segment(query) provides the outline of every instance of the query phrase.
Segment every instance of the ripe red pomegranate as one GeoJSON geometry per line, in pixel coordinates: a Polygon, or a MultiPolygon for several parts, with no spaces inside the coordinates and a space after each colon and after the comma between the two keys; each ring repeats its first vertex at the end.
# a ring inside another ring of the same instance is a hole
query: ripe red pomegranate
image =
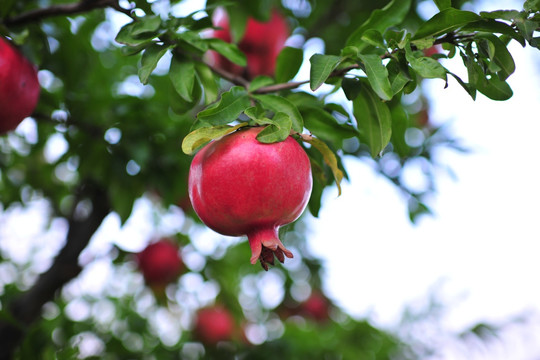
{"type": "Polygon", "coordinates": [[[184,266],[178,251],[177,245],[169,239],[162,239],[148,245],[144,250],[136,255],[137,262],[146,282],[150,287],[158,289],[163,288],[169,283],[175,280],[181,272],[184,266]]]}
{"type": "Polygon", "coordinates": [[[291,136],[282,142],[267,144],[259,142],[256,137],[263,127],[254,127],[243,130],[239,130],[220,139],[210,142],[195,155],[190,168],[188,187],[193,208],[202,221],[210,228],[224,235],[234,236],[247,235],[252,253],[250,263],[254,264],[259,259],[264,269],[268,271],[268,264],[274,264],[274,254],[283,264],[285,256],[292,259],[293,254],[286,249],[278,237],[278,228],[292,222],[301,215],[309,199],[312,187],[312,179],[309,159],[300,145],[291,136]]]}
{"type": "Polygon", "coordinates": [[[234,330],[234,322],[233,318],[225,308],[218,306],[203,308],[198,311],[193,332],[196,339],[206,345],[215,346],[218,342],[231,340],[234,330]]]}
{"type": "MultiPolygon", "coordinates": [[[[273,11],[271,18],[268,22],[259,22],[252,18],[248,19],[244,36],[238,44],[239,49],[247,56],[247,67],[246,69],[234,64],[221,55],[214,53],[212,56],[216,66],[233,73],[237,75],[244,75],[246,78],[251,79],[259,75],[264,75],[273,76],[275,69],[277,57],[283,47],[289,35],[289,28],[284,18],[277,11],[273,11]]],[[[223,12],[216,17],[215,26],[223,29],[213,31],[212,36],[228,42],[232,42],[230,31],[228,16],[223,12]]]]}
{"type": "Polygon", "coordinates": [[[330,300],[320,292],[313,292],[309,298],[304,302],[300,305],[300,309],[299,313],[316,321],[321,322],[328,320],[329,316],[330,304],[330,300]]]}
{"type": "Polygon", "coordinates": [[[422,50],[425,57],[431,57],[432,55],[439,54],[442,52],[442,47],[439,45],[437,44],[422,50]]]}
{"type": "Polygon", "coordinates": [[[2,134],[15,129],[22,120],[31,115],[36,106],[39,96],[40,88],[35,67],[17,50],[6,40],[0,36],[0,134],[2,134]]]}

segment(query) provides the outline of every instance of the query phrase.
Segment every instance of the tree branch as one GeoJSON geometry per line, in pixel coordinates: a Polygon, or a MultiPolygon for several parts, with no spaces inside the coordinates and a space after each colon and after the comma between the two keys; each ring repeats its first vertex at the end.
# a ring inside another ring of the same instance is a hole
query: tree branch
{"type": "Polygon", "coordinates": [[[131,11],[123,8],[119,5],[118,0],[82,0],[76,3],[63,4],[55,5],[45,8],[34,9],[11,18],[4,19],[3,23],[8,26],[21,25],[32,22],[39,21],[45,18],[63,15],[73,15],[87,12],[94,9],[110,7],[131,17],[132,17],[131,11]]]}
{"type": "Polygon", "coordinates": [[[92,211],[87,217],[81,218],[75,213],[75,208],[69,220],[69,229],[66,239],[66,243],[54,260],[50,268],[45,272],[41,274],[35,284],[29,290],[13,300],[5,309],[11,311],[12,321],[0,320],[0,360],[8,360],[12,358],[17,347],[25,335],[26,331],[31,324],[40,317],[42,306],[46,303],[54,299],[56,293],[67,283],[76,277],[83,270],[78,263],[79,255],[89,242],[92,236],[110,211],[109,204],[106,191],[100,187],[92,184],[86,184],[80,187],[79,200],[90,199],[92,206],[92,211]]]}

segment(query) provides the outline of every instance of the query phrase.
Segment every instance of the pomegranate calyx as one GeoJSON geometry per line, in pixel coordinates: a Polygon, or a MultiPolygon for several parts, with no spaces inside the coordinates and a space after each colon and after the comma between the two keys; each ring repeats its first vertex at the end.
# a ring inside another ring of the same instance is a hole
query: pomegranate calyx
{"type": "Polygon", "coordinates": [[[278,238],[278,228],[271,228],[269,229],[261,229],[248,234],[248,239],[252,252],[250,261],[253,265],[259,260],[264,270],[268,271],[270,265],[274,266],[274,255],[283,264],[286,256],[288,258],[293,258],[292,252],[288,250],[278,238]]]}

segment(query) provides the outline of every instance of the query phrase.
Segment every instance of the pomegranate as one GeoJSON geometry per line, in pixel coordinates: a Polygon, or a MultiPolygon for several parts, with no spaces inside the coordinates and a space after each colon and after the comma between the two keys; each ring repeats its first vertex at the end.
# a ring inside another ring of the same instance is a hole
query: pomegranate
{"type": "Polygon", "coordinates": [[[318,322],[323,322],[329,319],[330,302],[329,299],[320,292],[313,292],[311,296],[304,302],[300,306],[300,314],[310,318],[318,322]]]}
{"type": "MultiPolygon", "coordinates": [[[[234,64],[222,56],[216,53],[211,54],[216,66],[233,73],[237,75],[244,75],[246,78],[251,79],[259,75],[264,75],[273,76],[275,69],[277,56],[284,46],[289,34],[289,28],[284,18],[277,11],[273,11],[271,18],[268,22],[259,22],[252,18],[248,19],[244,36],[238,44],[239,49],[247,56],[247,67],[246,69],[234,64]]],[[[223,29],[213,31],[212,36],[228,42],[232,42],[228,17],[223,11],[216,16],[215,26],[223,29]]]]}
{"type": "Polygon", "coordinates": [[[169,283],[175,280],[179,275],[184,267],[181,258],[179,254],[177,245],[169,239],[162,239],[148,245],[142,252],[138,253],[136,257],[138,265],[144,277],[147,284],[151,287],[156,289],[163,288],[169,283]]]}
{"type": "Polygon", "coordinates": [[[195,212],[207,226],[219,233],[231,236],[247,235],[252,253],[250,261],[253,265],[259,259],[264,269],[268,271],[268,264],[274,265],[274,254],[283,264],[285,257],[292,258],[293,254],[284,246],[278,237],[278,228],[292,222],[301,215],[309,199],[312,187],[312,179],[309,159],[300,145],[290,136],[283,142],[268,144],[261,143],[255,138],[263,127],[254,127],[243,130],[239,130],[220,139],[210,142],[195,155],[190,168],[188,185],[189,195],[195,212]]]}
{"type": "Polygon", "coordinates": [[[35,67],[17,50],[6,40],[0,36],[0,135],[16,128],[22,120],[31,115],[37,104],[39,96],[40,88],[35,67]]]}
{"type": "Polygon", "coordinates": [[[216,345],[218,342],[231,340],[234,329],[234,319],[226,309],[220,306],[215,306],[213,307],[203,308],[198,311],[195,322],[194,333],[195,338],[204,344],[212,346],[216,345]]]}
{"type": "Polygon", "coordinates": [[[437,44],[422,50],[425,57],[430,57],[433,55],[442,53],[442,47],[439,45],[437,44]]]}

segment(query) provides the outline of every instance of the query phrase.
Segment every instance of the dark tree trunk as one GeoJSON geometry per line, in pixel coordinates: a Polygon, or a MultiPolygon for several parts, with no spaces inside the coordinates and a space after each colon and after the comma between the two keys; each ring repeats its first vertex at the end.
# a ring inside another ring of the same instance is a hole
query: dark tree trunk
{"type": "Polygon", "coordinates": [[[79,255],[88,244],[91,238],[110,211],[107,195],[103,189],[90,185],[84,185],[80,190],[79,199],[87,199],[91,201],[92,209],[89,215],[83,218],[77,217],[74,210],[69,222],[69,227],[65,244],[48,270],[40,275],[36,282],[30,289],[13,300],[8,306],[12,317],[11,321],[0,320],[0,360],[7,360],[12,358],[17,347],[25,335],[27,328],[40,317],[42,306],[49,301],[53,300],[57,292],[67,283],[76,277],[83,270],[78,263],[79,255]]]}

